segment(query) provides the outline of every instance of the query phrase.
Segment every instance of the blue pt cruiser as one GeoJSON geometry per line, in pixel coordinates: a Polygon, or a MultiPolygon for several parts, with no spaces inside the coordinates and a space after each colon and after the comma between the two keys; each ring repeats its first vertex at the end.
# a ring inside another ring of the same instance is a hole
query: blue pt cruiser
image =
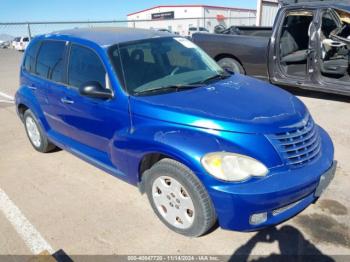
{"type": "Polygon", "coordinates": [[[314,122],[305,105],[294,96],[272,85],[244,76],[224,71],[205,53],[189,40],[168,33],[137,29],[117,28],[95,28],[62,31],[36,37],[26,50],[20,72],[20,87],[16,95],[17,112],[23,122],[30,142],[37,151],[48,152],[56,146],[66,150],[130,184],[137,185],[142,193],[146,193],[154,211],[161,221],[174,231],[187,236],[200,236],[209,230],[217,221],[222,228],[243,231],[251,231],[277,224],[294,216],[316,200],[334,176],[336,165],[332,141],[326,132],[314,122]]]}

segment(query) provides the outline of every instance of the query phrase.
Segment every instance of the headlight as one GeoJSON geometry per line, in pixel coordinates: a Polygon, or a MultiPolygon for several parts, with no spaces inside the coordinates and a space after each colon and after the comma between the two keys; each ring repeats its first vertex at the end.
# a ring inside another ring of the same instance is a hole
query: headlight
{"type": "Polygon", "coordinates": [[[262,163],[255,159],[250,157],[238,154],[225,152],[216,152],[207,154],[200,160],[205,170],[215,177],[222,180],[229,181],[241,181],[246,179],[252,176],[256,177],[260,177],[264,176],[268,173],[268,169],[262,163]]]}

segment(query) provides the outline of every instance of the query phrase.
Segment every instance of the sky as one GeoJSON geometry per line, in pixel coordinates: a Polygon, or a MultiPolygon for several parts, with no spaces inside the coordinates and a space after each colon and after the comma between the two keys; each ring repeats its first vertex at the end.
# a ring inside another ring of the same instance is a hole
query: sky
{"type": "Polygon", "coordinates": [[[157,0],[153,1],[147,0],[131,0],[127,1],[109,0],[0,0],[1,7],[0,14],[0,22],[10,22],[45,21],[65,21],[70,20],[74,21],[81,20],[125,20],[127,14],[158,5],[201,4],[235,7],[251,8],[256,9],[256,0],[170,0],[157,0]]]}

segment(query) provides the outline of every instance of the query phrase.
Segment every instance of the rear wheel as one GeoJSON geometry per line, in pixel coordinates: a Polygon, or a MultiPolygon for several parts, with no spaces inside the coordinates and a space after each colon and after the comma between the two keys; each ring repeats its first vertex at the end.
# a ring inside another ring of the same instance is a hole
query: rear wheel
{"type": "Polygon", "coordinates": [[[214,208],[208,194],[198,178],[187,167],[176,161],[169,159],[162,159],[151,168],[145,175],[145,187],[149,201],[154,211],[162,222],[169,228],[178,233],[188,236],[195,237],[203,235],[213,226],[216,221],[216,217],[214,208]]]}
{"type": "Polygon", "coordinates": [[[245,74],[244,68],[242,66],[237,60],[232,58],[226,57],[221,59],[217,62],[223,69],[227,69],[235,73],[244,74],[245,74]]]}
{"type": "Polygon", "coordinates": [[[50,142],[43,131],[38,123],[38,122],[33,113],[29,109],[24,112],[24,118],[23,116],[25,128],[28,137],[32,145],[37,151],[45,153],[50,151],[54,149],[55,145],[50,142]]]}

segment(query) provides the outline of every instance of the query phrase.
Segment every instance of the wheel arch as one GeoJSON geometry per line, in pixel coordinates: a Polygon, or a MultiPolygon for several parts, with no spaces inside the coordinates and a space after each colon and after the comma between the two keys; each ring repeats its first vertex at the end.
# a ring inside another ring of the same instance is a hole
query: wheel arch
{"type": "Polygon", "coordinates": [[[188,161],[183,158],[185,157],[177,156],[179,155],[168,153],[170,152],[152,151],[154,152],[148,152],[143,155],[139,162],[138,169],[137,177],[138,183],[138,187],[142,195],[145,191],[144,186],[144,182],[143,178],[146,174],[147,176],[147,171],[151,169],[154,164],[165,158],[171,159],[176,161],[186,166],[190,169],[193,170],[193,168],[188,161]]]}
{"type": "Polygon", "coordinates": [[[22,103],[19,103],[17,106],[17,108],[18,114],[22,122],[24,121],[24,116],[25,110],[26,112],[29,108],[26,104],[22,103]]]}
{"type": "Polygon", "coordinates": [[[31,110],[34,115],[43,129],[45,131],[49,130],[49,126],[47,122],[41,107],[36,97],[33,95],[31,90],[25,86],[21,86],[23,87],[20,87],[16,94],[16,108],[19,118],[23,121],[24,112],[27,110],[31,110]]]}

